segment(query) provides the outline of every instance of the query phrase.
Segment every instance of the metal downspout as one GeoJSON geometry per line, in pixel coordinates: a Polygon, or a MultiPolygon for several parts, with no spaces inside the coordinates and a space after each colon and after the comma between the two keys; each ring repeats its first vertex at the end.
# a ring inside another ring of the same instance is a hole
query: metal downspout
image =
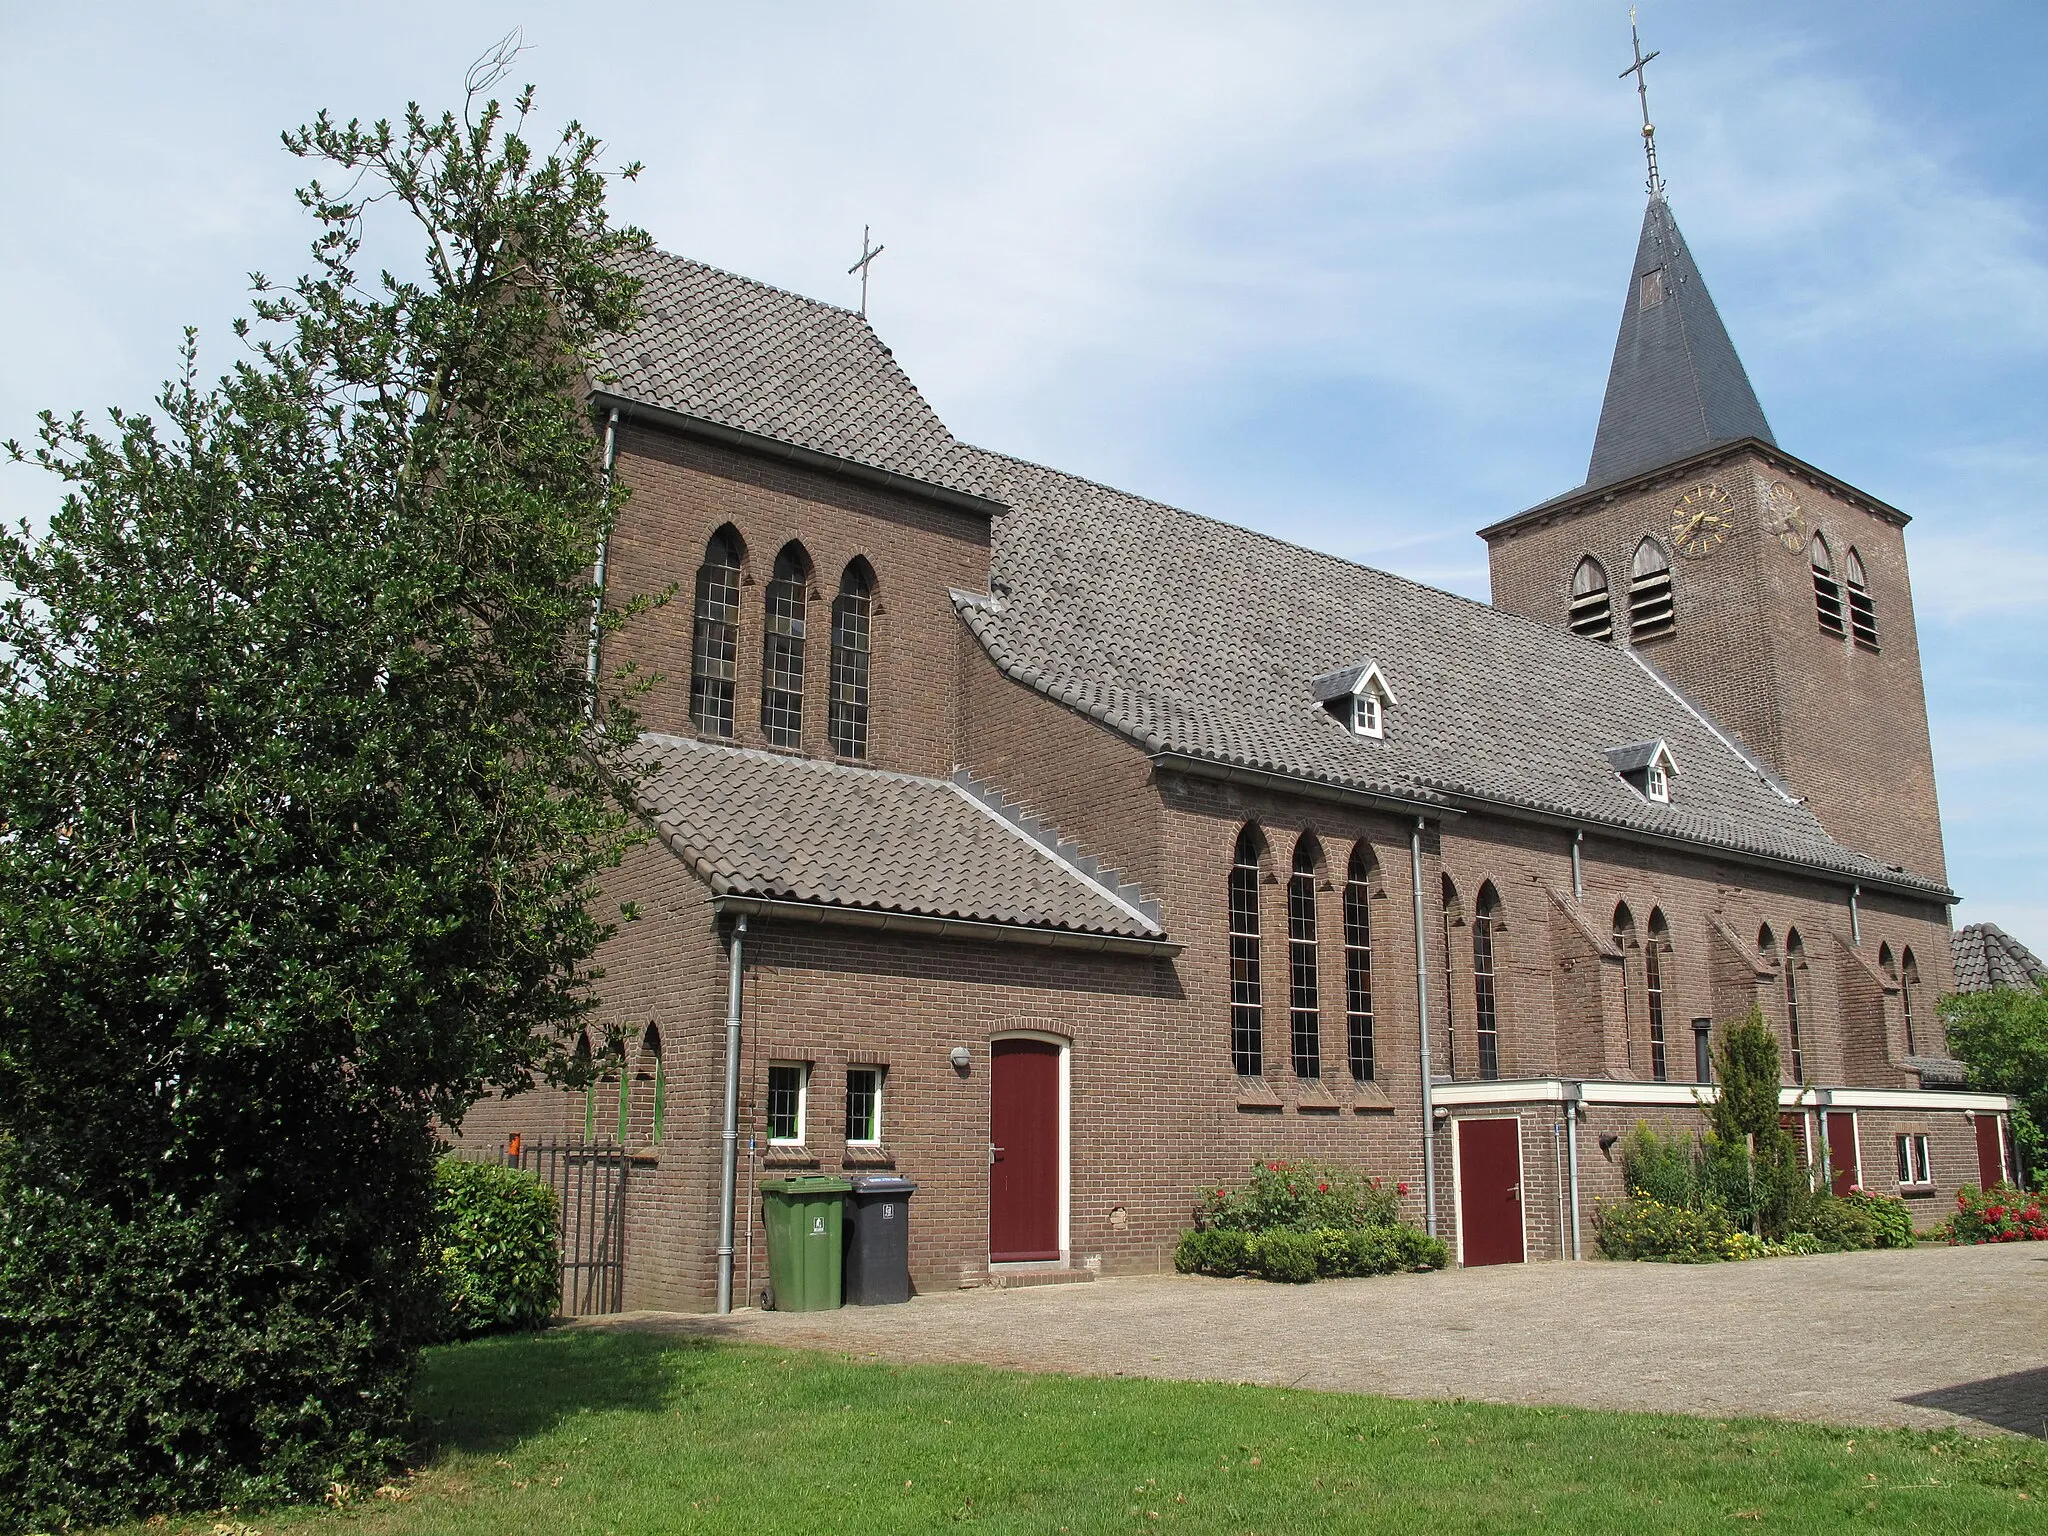
{"type": "Polygon", "coordinates": [[[1582,846],[1584,838],[1583,829],[1574,832],[1571,850],[1572,877],[1574,901],[1583,905],[1584,893],[1582,862],[1582,846]]]}
{"type": "MultiPolygon", "coordinates": [[[[597,686],[599,674],[601,624],[608,552],[608,534],[600,539],[593,568],[591,613],[586,664],[586,678],[591,718],[595,719],[597,706],[597,686]]],[[[610,412],[605,431],[603,454],[603,477],[606,490],[610,490],[616,459],[619,412],[615,407],[610,412]]]]}
{"type": "Polygon", "coordinates": [[[1434,1109],[1427,978],[1427,958],[1421,845],[1425,819],[1417,817],[1411,835],[1412,882],[1419,1033],[1426,1230],[1433,1237],[1438,1229],[1434,1140],[1434,1109]]]}
{"type": "Polygon", "coordinates": [[[1581,1087],[1572,1083],[1566,1104],[1567,1123],[1568,1171],[1570,1199],[1572,1259],[1576,1261],[1582,1258],[1581,1233],[1581,1207],[1579,1161],[1577,1130],[1581,1101],[1581,1087]]]}
{"type": "Polygon", "coordinates": [[[722,1315],[732,1311],[735,1213],[737,1186],[738,1105],[740,1073],[743,949],[749,920],[743,915],[736,918],[729,946],[729,969],[726,1062],[723,1124],[721,1217],[716,1312],[722,1315]]]}

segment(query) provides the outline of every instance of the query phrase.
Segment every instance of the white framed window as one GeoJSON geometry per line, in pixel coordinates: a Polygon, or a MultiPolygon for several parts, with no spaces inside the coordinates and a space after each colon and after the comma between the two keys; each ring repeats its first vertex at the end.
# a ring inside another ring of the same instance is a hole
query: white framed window
{"type": "Polygon", "coordinates": [[[1648,800],[1658,803],[1669,803],[1670,798],[1668,773],[1661,762],[1653,762],[1646,771],[1645,786],[1645,795],[1648,800]]]}
{"type": "Polygon", "coordinates": [[[870,1066],[849,1068],[846,1079],[845,1122],[845,1140],[849,1145],[872,1146],[882,1142],[882,1105],[885,1068],[870,1066]]]}
{"type": "Polygon", "coordinates": [[[774,1062],[769,1065],[766,1112],[769,1145],[800,1145],[804,1142],[810,1067],[808,1063],[774,1062]]]}
{"type": "Polygon", "coordinates": [[[1354,734],[1381,739],[1384,735],[1384,715],[1382,699],[1376,691],[1368,691],[1353,696],[1352,727],[1354,734]]]}
{"type": "Polygon", "coordinates": [[[1908,1133],[1899,1135],[1895,1139],[1899,1182],[1902,1187],[1921,1187],[1933,1185],[1927,1133],[1908,1133]]]}

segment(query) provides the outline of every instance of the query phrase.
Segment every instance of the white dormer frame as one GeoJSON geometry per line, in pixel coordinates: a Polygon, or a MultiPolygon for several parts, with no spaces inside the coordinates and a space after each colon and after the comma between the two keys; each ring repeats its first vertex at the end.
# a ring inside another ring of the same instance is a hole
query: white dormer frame
{"type": "Polygon", "coordinates": [[[1666,741],[1659,739],[1624,748],[1607,749],[1606,754],[1618,774],[1647,801],[1660,804],[1671,804],[1671,781],[1680,771],[1666,741]]]}
{"type": "Polygon", "coordinates": [[[1379,739],[1385,736],[1386,709],[1398,703],[1377,663],[1369,663],[1351,688],[1350,728],[1355,735],[1379,739]]]}
{"type": "Polygon", "coordinates": [[[1670,800],[1669,775],[1663,757],[1651,762],[1645,770],[1644,794],[1649,801],[1667,805],[1670,800]]]}

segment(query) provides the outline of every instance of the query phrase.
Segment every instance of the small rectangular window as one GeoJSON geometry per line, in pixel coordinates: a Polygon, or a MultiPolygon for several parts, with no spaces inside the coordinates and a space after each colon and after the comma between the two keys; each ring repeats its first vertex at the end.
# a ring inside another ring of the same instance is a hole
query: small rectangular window
{"type": "Polygon", "coordinates": [[[1705,1084],[1712,1082],[1711,1048],[1710,1039],[1711,1023],[1709,1019],[1702,1018],[1693,1020],[1695,1060],[1695,1081],[1705,1084]]]}
{"type": "Polygon", "coordinates": [[[882,1090],[884,1071],[877,1067],[856,1067],[848,1070],[846,1082],[846,1109],[845,1140],[852,1145],[876,1145],[882,1141],[882,1090]]]}
{"type": "Polygon", "coordinates": [[[1661,304],[1666,296],[1664,269],[1657,268],[1643,274],[1639,281],[1639,308],[1644,310],[1661,304]]]}
{"type": "Polygon", "coordinates": [[[1661,803],[1669,803],[1669,786],[1667,773],[1662,765],[1654,762],[1649,767],[1646,774],[1645,794],[1650,801],[1661,803]]]}
{"type": "Polygon", "coordinates": [[[1377,694],[1369,692],[1353,697],[1353,729],[1356,734],[1376,738],[1384,736],[1384,725],[1381,700],[1377,694]]]}
{"type": "Polygon", "coordinates": [[[808,1063],[772,1063],[769,1068],[767,1099],[767,1123],[769,1144],[795,1145],[804,1142],[805,1120],[809,1067],[808,1063]]]}
{"type": "Polygon", "coordinates": [[[1903,1187],[1925,1187],[1933,1183],[1927,1133],[1908,1133],[1895,1137],[1899,1182],[1903,1187]]]}

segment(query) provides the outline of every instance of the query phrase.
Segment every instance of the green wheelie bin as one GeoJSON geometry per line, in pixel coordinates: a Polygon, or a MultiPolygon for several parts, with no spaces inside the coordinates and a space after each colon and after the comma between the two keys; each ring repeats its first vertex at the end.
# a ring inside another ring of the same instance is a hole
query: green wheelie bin
{"type": "Polygon", "coordinates": [[[844,1209],[851,1182],[845,1178],[816,1175],[763,1179],[761,1187],[774,1309],[785,1311],[837,1310],[843,1301],[842,1256],[844,1209]]]}

